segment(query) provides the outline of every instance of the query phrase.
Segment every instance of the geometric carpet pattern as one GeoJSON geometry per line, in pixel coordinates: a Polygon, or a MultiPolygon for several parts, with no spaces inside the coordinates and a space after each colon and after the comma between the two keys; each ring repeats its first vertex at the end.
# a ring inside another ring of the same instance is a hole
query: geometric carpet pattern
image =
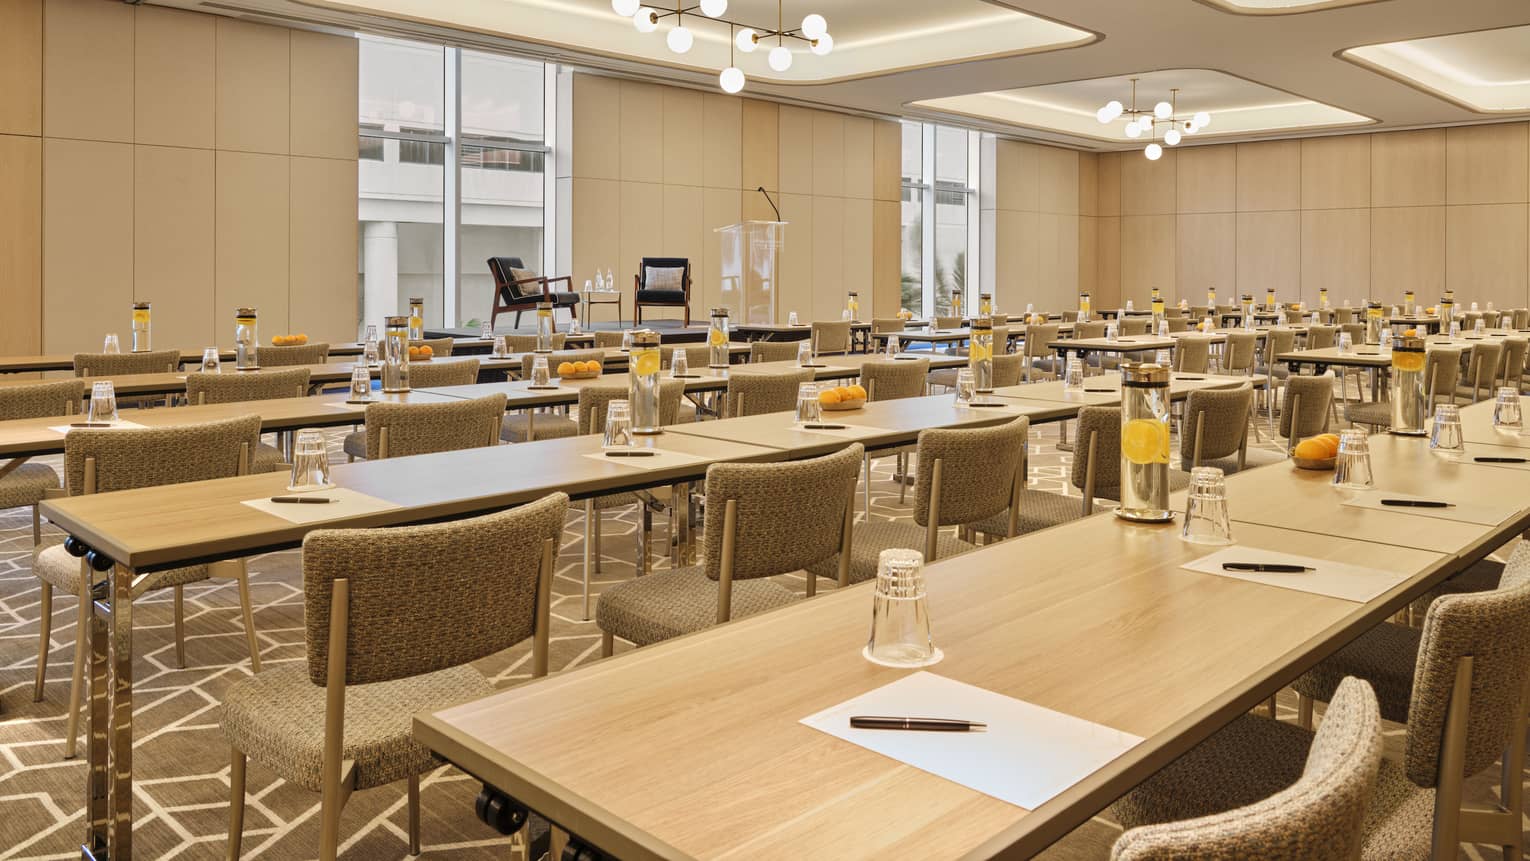
{"type": "MultiPolygon", "coordinates": [[[[139,858],[219,859],[225,851],[229,785],[229,751],[218,728],[219,707],[227,686],[250,671],[234,582],[208,581],[185,587],[186,669],[175,665],[170,591],[147,594],[136,603],[134,638],[135,708],[134,847],[139,858]]],[[[0,510],[0,859],[78,859],[83,817],[84,759],[63,760],[63,736],[77,614],[75,599],[55,593],[45,699],[32,703],[40,604],[39,582],[31,573],[30,509],[0,510]]],[[[248,768],[243,857],[303,860],[317,855],[320,796],[282,781],[252,759],[248,768]]],[[[422,778],[423,855],[443,859],[509,858],[511,842],[479,823],[471,809],[480,784],[452,767],[440,768],[422,778]]],[[[249,558],[249,582],[264,667],[304,659],[300,551],[290,550],[249,558]]],[[[556,673],[599,658],[600,634],[593,621],[581,619],[581,579],[584,529],[582,505],[570,510],[553,586],[550,671],[556,673]]],[[[357,792],[345,807],[341,828],[341,856],[362,859],[408,858],[404,783],[357,792]]],[[[638,514],[632,507],[602,513],[603,571],[593,579],[592,591],[633,577],[638,514]]],[[[1032,428],[1032,487],[1062,492],[1072,456],[1056,447],[1056,425],[1032,428]]],[[[1099,816],[1044,853],[1049,859],[1103,859],[1120,829],[1099,816]]],[[[509,687],[531,678],[528,642],[479,662],[476,667],[497,687],[509,687]]],[[[871,488],[874,517],[911,517],[912,503],[899,504],[892,457],[875,461],[871,488]]],[[[1486,802],[1497,794],[1492,780],[1480,775],[1470,783],[1471,796],[1486,802]]],[[[664,525],[656,521],[653,568],[663,568],[664,525]]],[[[1389,753],[1400,754],[1403,728],[1388,725],[1389,753]]],[[[339,463],[341,431],[328,432],[333,457],[339,463]]],[[[1294,718],[1294,696],[1280,698],[1285,719],[1294,718]]],[[[780,582],[801,593],[802,578],[787,574],[780,582]]],[[[1462,858],[1495,857],[1468,846],[1462,858]]],[[[61,534],[45,527],[45,541],[61,541],[61,534]]]]}

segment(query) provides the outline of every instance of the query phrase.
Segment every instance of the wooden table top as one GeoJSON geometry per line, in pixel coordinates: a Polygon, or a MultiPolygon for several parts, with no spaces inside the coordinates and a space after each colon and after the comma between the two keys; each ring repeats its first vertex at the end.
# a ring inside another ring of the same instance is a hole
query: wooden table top
{"type": "MultiPolygon", "coordinates": [[[[1001,398],[1066,403],[1080,406],[1114,404],[1120,400],[1121,376],[1119,372],[1112,371],[1085,378],[1084,391],[1069,391],[1063,381],[1050,381],[1027,383],[994,389],[994,395],[1001,398]],[[1089,391],[1092,389],[1107,389],[1110,391],[1089,391]]],[[[1171,371],[1170,390],[1171,398],[1178,400],[1188,396],[1191,391],[1214,388],[1229,388],[1245,383],[1262,384],[1264,380],[1244,376],[1185,374],[1171,371]]]]}
{"type": "Polygon", "coordinates": [[[885,340],[890,334],[896,334],[902,342],[947,343],[965,341],[971,337],[971,331],[968,327],[957,329],[911,329],[896,333],[876,333],[871,336],[878,341],[885,340]]]}
{"type": "Polygon", "coordinates": [[[1276,361],[1292,364],[1319,364],[1323,365],[1373,368],[1388,367],[1391,361],[1390,352],[1383,353],[1377,345],[1358,345],[1349,352],[1341,352],[1338,347],[1330,347],[1315,349],[1306,349],[1283,352],[1276,355],[1276,361]]]}
{"type": "Polygon", "coordinates": [[[1106,338],[1061,339],[1048,343],[1048,349],[1081,353],[1088,352],[1117,353],[1152,351],[1163,349],[1172,349],[1178,344],[1175,338],[1147,335],[1122,336],[1113,341],[1106,338]]]}
{"type": "MultiPolygon", "coordinates": [[[[925,572],[934,637],[946,656],[931,672],[1144,737],[1144,742],[1032,812],[806,727],[798,720],[904,676],[862,659],[872,600],[870,583],[641,649],[414,720],[416,739],[606,852],[625,859],[748,857],[877,858],[1031,856],[1121,794],[1403,602],[1404,585],[1368,605],[1187,571],[1179,566],[1216,549],[1180,542],[1176,526],[1133,526],[1106,513],[934,563],[925,572]]],[[[1240,524],[1237,538],[1249,545],[1380,567],[1413,577],[1438,579],[1454,560],[1448,555],[1240,524]]]]}
{"type": "Polygon", "coordinates": [[[295,546],[313,528],[390,526],[484,513],[521,504],[560,490],[579,498],[701,478],[711,462],[769,462],[783,457],[779,450],[674,433],[639,438],[639,445],[696,455],[700,462],[650,469],[642,459],[598,460],[581,455],[600,452],[602,440],[597,434],[330,466],[335,485],[399,505],[396,509],[317,524],[297,524],[243,505],[241,501],[284,494],[289,477],[284,473],[261,474],[44,501],[43,514],[58,527],[124,565],[144,571],[295,546]]]}
{"type": "MultiPolygon", "coordinates": [[[[154,373],[90,377],[88,382],[111,381],[118,396],[153,396],[185,392],[185,373],[154,373]]],[[[285,366],[275,366],[259,370],[237,371],[229,367],[223,373],[260,373],[264,370],[283,370],[299,367],[310,369],[310,382],[315,385],[345,382],[350,379],[354,368],[358,366],[369,367],[357,362],[332,362],[324,364],[285,366]]],[[[521,365],[518,358],[499,358],[475,356],[433,358],[432,362],[477,361],[481,370],[518,371],[521,365]]],[[[36,384],[35,380],[0,379],[0,386],[25,385],[36,384]]],[[[369,366],[370,373],[375,378],[381,375],[381,366],[369,366]]]]}
{"type": "MultiPolygon", "coordinates": [[[[73,371],[73,354],[59,354],[0,356],[0,373],[43,371],[73,371]]],[[[330,343],[330,356],[353,356],[362,354],[364,346],[360,341],[330,343]]],[[[454,338],[454,349],[491,349],[494,341],[475,338],[454,338]]],[[[186,348],[181,350],[181,364],[199,364],[206,348],[186,348]]],[[[233,361],[235,353],[231,347],[219,347],[220,357],[225,361],[233,361]]],[[[568,337],[591,342],[590,335],[568,337]]]]}

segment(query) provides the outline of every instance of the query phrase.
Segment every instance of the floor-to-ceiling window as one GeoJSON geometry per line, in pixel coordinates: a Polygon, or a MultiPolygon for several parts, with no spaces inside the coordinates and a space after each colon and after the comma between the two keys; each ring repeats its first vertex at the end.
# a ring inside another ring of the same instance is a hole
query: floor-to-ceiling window
{"type": "Polygon", "coordinates": [[[359,274],[364,323],[380,323],[385,315],[400,313],[412,296],[425,299],[427,326],[444,328],[471,327],[489,315],[494,285],[486,261],[490,256],[519,257],[525,268],[540,272],[544,263],[546,183],[551,157],[547,143],[550,103],[545,97],[547,70],[541,61],[371,36],[360,36],[359,274]]]}
{"type": "Polygon", "coordinates": [[[979,160],[976,156],[978,134],[959,128],[908,121],[903,122],[902,177],[902,307],[919,314],[951,314],[956,308],[953,298],[960,291],[963,312],[974,305],[976,297],[966,287],[976,283],[976,191],[979,160]]]}

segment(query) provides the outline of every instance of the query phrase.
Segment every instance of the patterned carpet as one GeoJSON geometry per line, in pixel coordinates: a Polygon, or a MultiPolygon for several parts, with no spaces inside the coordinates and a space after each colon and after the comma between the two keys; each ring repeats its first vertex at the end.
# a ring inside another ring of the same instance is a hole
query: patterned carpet
{"type": "MultiPolygon", "coordinates": [[[[228,750],[217,727],[219,704],[227,685],[249,673],[236,592],[232,582],[215,581],[186,587],[187,669],[175,668],[170,593],[144,596],[135,615],[135,846],[139,858],[215,858],[224,853],[229,777],[228,750]]],[[[45,701],[32,703],[39,605],[38,581],[30,574],[30,516],[28,510],[0,511],[0,816],[0,859],[77,859],[82,820],[83,760],[63,760],[64,717],[75,632],[76,602],[66,596],[56,599],[45,701]]],[[[299,859],[314,857],[318,840],[319,796],[281,781],[253,760],[249,766],[244,852],[246,858],[299,859]]],[[[454,768],[440,768],[422,780],[424,855],[433,858],[509,858],[509,842],[475,820],[471,807],[480,785],[454,768]]],[[[256,622],[265,666],[303,659],[301,572],[297,550],[252,557],[248,565],[256,622]]],[[[551,666],[554,673],[599,658],[599,632],[593,623],[580,620],[580,565],[583,536],[582,509],[570,513],[554,585],[551,666]]],[[[399,784],[356,793],[347,805],[342,822],[342,855],[356,859],[407,858],[404,786],[399,784]]],[[[636,508],[604,513],[604,570],[594,588],[632,577],[637,519],[636,508]]],[[[1120,829],[1100,817],[1082,827],[1045,854],[1050,859],[1104,859],[1120,829]]],[[[1061,491],[1071,455],[1056,449],[1056,430],[1044,427],[1033,434],[1032,478],[1034,487],[1061,491]]],[[[479,668],[496,686],[507,687],[529,679],[528,643],[479,663],[479,668]]],[[[877,517],[910,516],[911,505],[899,505],[889,458],[876,462],[872,489],[873,509],[877,517]]],[[[1472,795],[1484,801],[1494,797],[1490,779],[1473,780],[1472,795]]],[[[1401,753],[1402,728],[1389,726],[1389,751],[1401,753]]],[[[1294,718],[1294,697],[1282,697],[1283,717],[1294,718]]],[[[330,434],[332,455],[339,460],[339,431],[330,434]]],[[[788,575],[780,580],[801,592],[802,579],[788,575]]],[[[1468,848],[1463,858],[1496,857],[1468,848]]]]}

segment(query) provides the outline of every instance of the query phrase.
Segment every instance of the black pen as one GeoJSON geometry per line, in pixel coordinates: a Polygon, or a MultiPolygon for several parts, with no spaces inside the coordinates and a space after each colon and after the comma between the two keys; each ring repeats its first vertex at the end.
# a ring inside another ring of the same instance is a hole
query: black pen
{"type": "Polygon", "coordinates": [[[270,502],[275,503],[308,504],[324,504],[333,502],[333,499],[325,497],[295,496],[280,496],[270,498],[270,502]]]}
{"type": "Polygon", "coordinates": [[[72,428],[107,428],[112,426],[112,424],[108,422],[79,422],[68,425],[72,428]]]}
{"type": "Polygon", "coordinates": [[[846,429],[847,425],[839,424],[809,423],[811,424],[804,424],[802,428],[812,430],[816,429],[823,430],[835,430],[846,429]]]}
{"type": "Polygon", "coordinates": [[[1474,462],[1481,463],[1525,464],[1530,462],[1527,458],[1519,457],[1501,457],[1479,456],[1474,458],[1474,462]]]}
{"type": "Polygon", "coordinates": [[[613,457],[637,457],[654,456],[655,452],[651,450],[636,449],[638,450],[609,450],[605,452],[606,456],[613,457]]]}
{"type": "Polygon", "coordinates": [[[1291,564],[1257,563],[1227,562],[1222,565],[1223,570],[1230,571],[1261,573],[1302,573],[1316,570],[1315,568],[1291,564]]]}
{"type": "Polygon", "coordinates": [[[961,732],[986,729],[988,724],[964,720],[950,719],[874,716],[852,716],[849,720],[851,728],[866,729],[961,732]]]}
{"type": "Polygon", "coordinates": [[[1445,508],[1452,507],[1452,503],[1428,500],[1394,499],[1382,499],[1379,503],[1385,506],[1431,508],[1445,508]]]}

